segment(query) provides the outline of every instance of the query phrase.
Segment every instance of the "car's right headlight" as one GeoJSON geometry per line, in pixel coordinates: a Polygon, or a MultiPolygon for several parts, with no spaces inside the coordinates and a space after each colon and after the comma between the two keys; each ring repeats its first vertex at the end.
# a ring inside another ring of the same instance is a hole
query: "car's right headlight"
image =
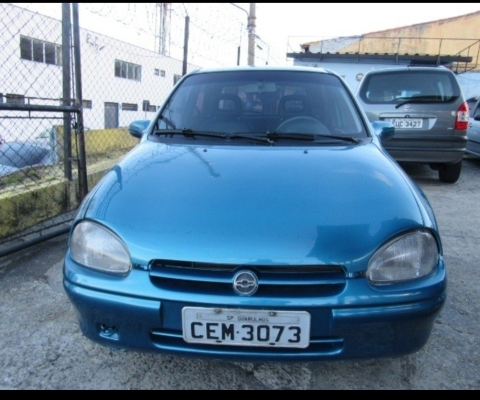
{"type": "Polygon", "coordinates": [[[96,223],[89,221],[83,221],[76,225],[72,234],[70,244],[70,251],[73,260],[80,264],[90,268],[109,273],[122,274],[128,273],[131,269],[131,260],[129,252],[126,246],[118,236],[106,228],[96,223]]]}
{"type": "Polygon", "coordinates": [[[418,230],[406,234],[394,239],[383,246],[374,254],[369,263],[366,274],[367,279],[373,284],[386,284],[407,281],[422,278],[432,273],[438,265],[440,255],[436,239],[429,231],[423,230],[418,230]]]}

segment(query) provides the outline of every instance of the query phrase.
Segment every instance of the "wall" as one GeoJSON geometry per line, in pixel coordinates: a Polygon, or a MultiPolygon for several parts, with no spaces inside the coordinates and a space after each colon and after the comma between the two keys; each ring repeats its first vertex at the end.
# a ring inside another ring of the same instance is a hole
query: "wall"
{"type": "MultiPolygon", "coordinates": [[[[71,182],[53,173],[42,177],[42,182],[29,182],[9,188],[4,188],[0,192],[0,240],[13,235],[41,222],[55,217],[78,207],[80,199],[78,188],[78,180],[75,173],[71,182]]],[[[94,130],[85,132],[85,145],[87,154],[94,162],[90,161],[87,168],[89,189],[91,189],[118,160],[138,143],[139,139],[130,135],[127,129],[109,129],[107,130],[94,130]]],[[[57,129],[59,148],[63,148],[63,135],[62,126],[57,129]]],[[[73,136],[73,149],[76,145],[75,134],[73,136]]],[[[17,173],[22,178],[24,170],[17,173]]],[[[48,170],[49,166],[44,166],[44,170],[48,170]]]]}
{"type": "Polygon", "coordinates": [[[418,24],[387,30],[364,34],[363,40],[360,45],[356,44],[351,45],[342,49],[341,52],[352,52],[357,51],[361,53],[370,52],[384,53],[415,54],[427,54],[434,55],[438,54],[449,55],[459,54],[466,55],[462,50],[473,44],[475,46],[470,49],[470,55],[477,55],[479,51],[480,25],[480,11],[468,14],[461,16],[418,24]],[[393,39],[390,41],[375,39],[379,37],[385,38],[386,37],[393,39]],[[449,39],[439,41],[438,38],[449,39]],[[416,39],[421,37],[421,41],[416,39]]]}

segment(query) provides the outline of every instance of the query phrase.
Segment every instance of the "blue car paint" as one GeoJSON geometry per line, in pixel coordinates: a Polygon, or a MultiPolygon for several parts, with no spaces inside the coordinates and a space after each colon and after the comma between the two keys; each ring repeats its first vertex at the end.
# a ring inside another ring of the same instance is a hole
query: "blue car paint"
{"type": "Polygon", "coordinates": [[[215,295],[205,296],[191,295],[179,296],[177,292],[163,292],[149,282],[147,271],[133,270],[129,279],[111,278],[110,286],[104,286],[105,277],[94,271],[84,272],[67,255],[66,264],[69,271],[65,283],[65,288],[76,309],[80,327],[84,335],[93,341],[116,350],[131,350],[220,359],[228,359],[236,361],[310,361],[386,357],[395,357],[418,351],[427,341],[434,322],[446,299],[446,285],[444,265],[442,260],[436,273],[419,283],[381,292],[367,285],[364,279],[352,279],[348,281],[344,292],[350,294],[342,300],[335,298],[285,298],[281,301],[263,298],[225,297],[215,295]],[[184,306],[201,305],[209,307],[222,306],[227,303],[232,307],[247,307],[253,309],[299,309],[308,311],[312,315],[311,344],[308,349],[301,351],[262,349],[243,349],[239,352],[235,346],[212,348],[188,345],[182,340],[181,310],[184,306]],[[95,276],[104,288],[100,291],[87,288],[84,279],[85,275],[95,276]],[[109,336],[104,333],[102,326],[115,327],[115,334],[109,336]],[[142,287],[142,293],[132,297],[131,292],[132,286],[142,287]],[[168,300],[159,299],[163,294],[168,300]]]}
{"type": "MultiPolygon", "coordinates": [[[[388,158],[379,158],[374,154],[381,150],[372,141],[353,151],[349,146],[319,147],[295,149],[283,148],[168,145],[146,141],[134,149],[129,158],[121,162],[107,175],[82,213],[85,218],[99,221],[122,237],[130,251],[135,268],[127,277],[110,276],[78,266],[67,254],[66,290],[78,310],[82,330],[87,337],[113,348],[153,350],[158,346],[166,353],[218,357],[232,353],[223,349],[203,353],[197,349],[190,353],[181,345],[154,345],[145,333],[160,325],[164,300],[167,304],[241,307],[306,309],[313,315],[322,315],[312,328],[312,337],[338,333],[347,338],[352,318],[356,320],[358,333],[372,324],[384,324],[387,333],[395,331],[385,320],[402,327],[402,312],[408,315],[403,324],[411,324],[412,312],[419,314],[416,329],[421,333],[419,337],[412,335],[401,349],[388,348],[389,338],[376,338],[384,345],[378,348],[390,356],[416,350],[426,343],[425,331],[429,331],[445,300],[446,280],[443,259],[434,275],[418,282],[399,284],[394,288],[371,287],[363,277],[347,280],[343,293],[333,297],[265,299],[211,295],[193,296],[173,291],[160,290],[150,281],[147,270],[149,261],[156,258],[194,260],[244,265],[341,264],[351,273],[364,271],[373,252],[382,244],[400,231],[407,231],[425,225],[434,229],[436,225],[427,212],[421,212],[425,201],[421,191],[413,191],[397,164],[388,158]],[[111,338],[100,335],[89,317],[91,306],[98,310],[97,320],[113,324],[123,334],[111,338]],[[268,177],[279,169],[285,169],[281,182],[269,182],[268,177]],[[139,314],[143,316],[144,330],[128,322],[138,319],[139,314]],[[126,203],[137,205],[127,211],[122,205],[126,203]],[[182,199],[186,197],[193,199],[187,206],[182,199]],[[147,185],[148,198],[141,197],[147,185]],[[300,205],[294,201],[298,198],[304,199],[300,205]],[[181,229],[182,225],[192,240],[181,229]],[[145,337],[136,335],[144,331],[145,337]],[[349,251],[345,254],[345,242],[349,251]]],[[[307,352],[294,358],[285,351],[275,355],[259,349],[235,354],[239,359],[294,360],[336,359],[342,354],[349,358],[361,357],[369,343],[346,348],[343,340],[334,347],[330,356],[323,350],[307,352]]],[[[179,335],[182,323],[178,317],[164,322],[179,335]]]]}
{"type": "Polygon", "coordinates": [[[279,147],[272,148],[256,147],[172,145],[144,142],[135,149],[127,160],[121,162],[107,176],[87,210],[85,218],[97,220],[118,234],[129,248],[134,263],[146,266],[151,259],[161,258],[246,264],[265,263],[274,264],[343,264],[352,272],[365,270],[367,261],[378,246],[399,232],[423,226],[434,226],[418,209],[419,200],[413,196],[403,176],[391,162],[376,155],[377,147],[372,144],[356,146],[355,151],[349,146],[299,148],[279,147]],[[281,170],[282,180],[269,179],[281,170]],[[125,204],[137,205],[127,210],[125,204]]]}

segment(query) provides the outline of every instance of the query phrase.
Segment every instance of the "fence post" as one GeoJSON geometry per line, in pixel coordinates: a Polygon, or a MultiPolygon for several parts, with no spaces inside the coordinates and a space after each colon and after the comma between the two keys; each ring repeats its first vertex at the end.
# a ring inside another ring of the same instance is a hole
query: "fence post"
{"type": "MultiPolygon", "coordinates": [[[[69,3],[62,3],[62,61],[63,83],[63,105],[71,106],[70,102],[71,98],[71,75],[70,66],[71,62],[70,55],[71,30],[70,5],[69,3]]],[[[64,112],[63,122],[64,126],[63,133],[64,155],[64,175],[67,180],[72,181],[71,138],[71,116],[69,112],[64,112]]]]}
{"type": "Polygon", "coordinates": [[[72,9],[73,11],[73,28],[74,50],[75,82],[77,104],[80,108],[80,113],[78,114],[77,139],[79,156],[78,171],[79,185],[80,201],[87,195],[88,191],[87,168],[86,164],[85,143],[83,116],[83,105],[82,86],[81,63],[80,35],[79,20],[78,3],[73,3],[72,9]]]}
{"type": "Polygon", "coordinates": [[[189,17],[188,14],[185,18],[185,28],[184,45],[183,64],[182,76],[183,74],[184,76],[187,72],[187,65],[188,51],[189,31],[189,17]]]}

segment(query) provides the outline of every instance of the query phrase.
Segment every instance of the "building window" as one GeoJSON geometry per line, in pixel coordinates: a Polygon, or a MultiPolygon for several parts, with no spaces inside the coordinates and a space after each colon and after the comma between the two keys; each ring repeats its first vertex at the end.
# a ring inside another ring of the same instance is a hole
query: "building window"
{"type": "Polygon", "coordinates": [[[82,103],[83,108],[86,109],[92,109],[92,101],[90,100],[83,100],[82,103]]]}
{"type": "Polygon", "coordinates": [[[141,81],[141,66],[131,63],[119,60],[115,60],[115,76],[117,77],[134,80],[141,81]]]}
{"type": "Polygon", "coordinates": [[[138,111],[138,104],[130,103],[122,103],[122,110],[125,111],[138,111]]]}
{"type": "Polygon", "coordinates": [[[174,74],[173,81],[174,85],[181,79],[182,75],[174,74]]]}
{"type": "Polygon", "coordinates": [[[44,63],[52,65],[61,65],[61,46],[56,44],[36,39],[31,38],[24,36],[20,36],[20,53],[21,59],[38,62],[44,63]]]}
{"type": "Polygon", "coordinates": [[[153,112],[157,111],[157,106],[153,105],[150,104],[150,101],[146,100],[145,99],[142,103],[142,111],[149,112],[153,112]]]}
{"type": "Polygon", "coordinates": [[[165,77],[166,73],[165,74],[165,70],[155,69],[154,70],[154,75],[157,76],[165,77]]]}
{"type": "Polygon", "coordinates": [[[25,98],[23,95],[13,94],[6,94],[6,103],[11,104],[25,104],[25,98]]]}

